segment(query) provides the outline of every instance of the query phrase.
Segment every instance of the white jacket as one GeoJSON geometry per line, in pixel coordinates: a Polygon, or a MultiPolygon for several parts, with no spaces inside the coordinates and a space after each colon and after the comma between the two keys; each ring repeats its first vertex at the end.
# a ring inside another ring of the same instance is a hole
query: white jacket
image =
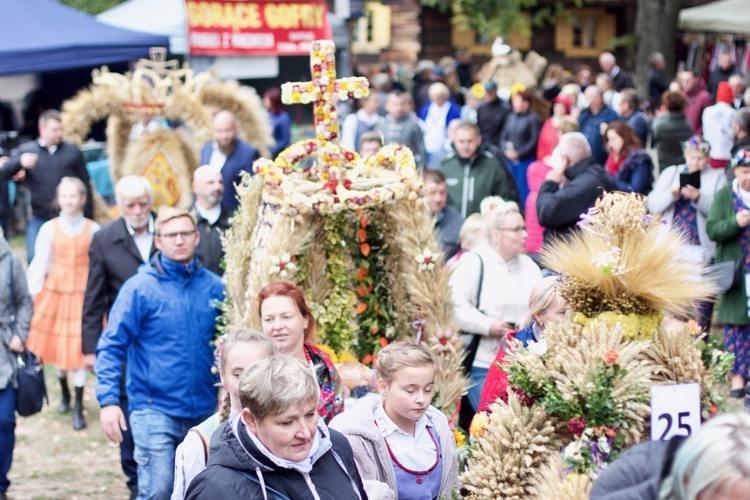
{"type": "Polygon", "coordinates": [[[541,271],[531,258],[523,254],[507,262],[495,250],[485,243],[480,243],[468,253],[462,256],[450,279],[454,309],[454,317],[460,329],[465,332],[484,336],[480,341],[474,365],[483,368],[488,368],[494,360],[500,347],[500,339],[488,337],[492,323],[497,320],[517,324],[528,314],[531,290],[542,278],[541,271]],[[480,262],[476,255],[481,256],[484,269],[479,306],[476,301],[480,278],[480,262]]]}
{"type": "MultiPolygon", "coordinates": [[[[703,250],[703,259],[708,260],[714,257],[715,249],[715,242],[711,241],[706,232],[706,220],[716,192],[728,183],[724,169],[714,169],[707,166],[701,174],[701,181],[700,196],[695,204],[697,216],[697,222],[700,244],[703,250]]],[[[656,181],[653,190],[648,194],[647,208],[650,213],[663,216],[664,220],[671,225],[674,218],[676,198],[671,194],[671,187],[679,182],[679,174],[685,165],[667,167],[659,176],[656,181]]]]}

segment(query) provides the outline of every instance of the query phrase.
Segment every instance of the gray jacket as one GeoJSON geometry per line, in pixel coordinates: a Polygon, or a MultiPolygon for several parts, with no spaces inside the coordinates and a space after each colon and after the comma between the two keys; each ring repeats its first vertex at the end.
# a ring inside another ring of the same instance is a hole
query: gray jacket
{"type": "MultiPolygon", "coordinates": [[[[338,415],[328,425],[346,436],[352,448],[356,464],[369,498],[381,500],[396,500],[398,496],[397,484],[394,469],[383,437],[374,423],[374,410],[379,404],[382,398],[378,395],[374,395],[360,402],[352,408],[338,415]]],[[[451,490],[458,482],[458,464],[455,454],[455,441],[444,414],[431,405],[425,413],[431,420],[438,437],[442,461],[442,478],[440,492],[438,498],[451,498],[451,490]]]]}
{"type": "Polygon", "coordinates": [[[382,134],[385,145],[398,144],[404,145],[410,149],[414,155],[416,166],[423,167],[426,162],[426,155],[422,129],[416,121],[407,114],[395,120],[389,115],[380,122],[376,129],[382,134]]]}
{"type": "Polygon", "coordinates": [[[0,356],[0,390],[6,389],[10,382],[17,388],[16,373],[16,362],[15,355],[7,348],[12,338],[16,333],[25,343],[28,335],[33,309],[33,302],[29,293],[24,270],[18,257],[13,255],[6,240],[0,236],[0,356]],[[13,294],[14,304],[10,301],[13,294]],[[12,268],[12,283],[11,280],[11,266],[12,268]],[[15,316],[15,324],[12,320],[15,316]]]}

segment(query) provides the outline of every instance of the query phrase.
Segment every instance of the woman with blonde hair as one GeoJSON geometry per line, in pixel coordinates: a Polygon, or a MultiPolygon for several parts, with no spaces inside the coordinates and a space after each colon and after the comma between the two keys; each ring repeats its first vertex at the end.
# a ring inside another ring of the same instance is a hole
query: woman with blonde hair
{"type": "Polygon", "coordinates": [[[191,482],[186,495],[186,499],[302,499],[333,500],[344,499],[361,500],[367,498],[350,446],[346,438],[337,431],[327,428],[318,415],[317,408],[319,387],[307,363],[291,356],[278,354],[253,364],[243,372],[239,386],[239,395],[242,408],[241,413],[221,426],[212,439],[212,450],[206,469],[191,482]]]}
{"type": "Polygon", "coordinates": [[[569,306],[558,290],[559,276],[548,276],[540,281],[532,290],[529,299],[529,311],[519,325],[519,330],[508,334],[489,369],[479,405],[479,410],[487,410],[488,406],[499,398],[506,399],[508,382],[507,375],[503,368],[506,355],[507,342],[513,340],[525,348],[532,342],[541,342],[544,330],[547,326],[564,321],[569,306]]]}
{"type": "Polygon", "coordinates": [[[469,390],[468,398],[473,409],[478,409],[482,389],[487,372],[501,346],[501,340],[509,333],[516,330],[516,326],[528,312],[528,303],[532,288],[542,279],[540,268],[524,253],[527,235],[524,220],[515,202],[504,202],[495,207],[484,219],[485,240],[462,257],[450,280],[453,293],[454,317],[464,336],[468,352],[467,361],[468,374],[475,385],[469,390]]]}
{"type": "Polygon", "coordinates": [[[430,350],[421,345],[399,342],[388,345],[379,352],[376,363],[379,396],[363,400],[353,408],[333,419],[330,426],[346,436],[352,447],[356,464],[365,485],[369,498],[409,500],[448,498],[453,487],[458,482],[458,464],[454,456],[455,446],[454,438],[445,415],[430,404],[434,394],[435,360],[430,350]]]}
{"type": "Polygon", "coordinates": [[[219,412],[190,430],[182,443],[177,448],[175,458],[175,480],[172,499],[179,500],[183,498],[191,482],[206,466],[210,453],[210,445],[212,436],[222,423],[228,420],[242,411],[239,393],[240,379],[244,369],[256,362],[269,357],[273,354],[274,347],[272,341],[262,333],[251,329],[230,332],[221,337],[217,343],[216,353],[218,369],[225,394],[219,412]]]}

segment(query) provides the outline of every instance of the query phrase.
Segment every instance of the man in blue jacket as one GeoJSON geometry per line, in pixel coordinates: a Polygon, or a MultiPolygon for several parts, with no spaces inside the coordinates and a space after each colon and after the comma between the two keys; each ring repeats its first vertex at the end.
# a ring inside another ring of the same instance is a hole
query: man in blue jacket
{"type": "Polygon", "coordinates": [[[182,209],[162,208],[156,220],[154,243],[159,251],[129,279],[123,285],[112,307],[105,330],[98,342],[95,369],[98,378],[96,392],[101,408],[100,422],[105,433],[116,444],[122,440],[121,431],[127,428],[119,402],[123,359],[128,358],[126,385],[138,473],[138,498],[170,498],[173,484],[175,450],[189,429],[203,421],[217,410],[216,376],[212,374],[213,356],[212,342],[216,335],[215,325],[219,310],[216,303],[224,297],[224,286],[218,276],[203,267],[195,256],[195,250],[200,238],[194,215],[182,209]]]}
{"type": "Polygon", "coordinates": [[[618,116],[614,110],[604,104],[603,100],[602,93],[595,85],[590,85],[586,90],[584,94],[589,104],[588,108],[582,112],[579,121],[580,132],[585,135],[591,148],[594,157],[598,163],[602,165],[606,162],[608,155],[604,145],[603,134],[606,125],[614,121],[618,120],[618,116]]]}
{"type": "Polygon", "coordinates": [[[221,111],[215,115],[213,123],[213,131],[215,140],[206,144],[201,151],[200,165],[212,165],[221,170],[224,186],[224,191],[222,203],[233,213],[239,205],[234,184],[240,182],[242,171],[252,174],[252,163],[259,158],[259,151],[250,144],[239,139],[238,134],[239,126],[236,118],[230,111],[221,111]]]}

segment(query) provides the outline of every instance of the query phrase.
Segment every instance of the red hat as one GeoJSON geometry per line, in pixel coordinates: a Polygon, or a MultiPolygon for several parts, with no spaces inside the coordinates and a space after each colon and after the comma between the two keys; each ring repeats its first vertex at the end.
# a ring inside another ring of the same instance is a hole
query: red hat
{"type": "Polygon", "coordinates": [[[558,103],[560,103],[564,105],[566,109],[566,114],[570,114],[571,110],[571,104],[570,100],[567,96],[559,95],[552,100],[553,104],[558,103]]]}
{"type": "Polygon", "coordinates": [[[724,81],[719,83],[717,93],[717,99],[716,97],[717,102],[722,102],[730,104],[733,104],[733,93],[730,86],[728,82],[724,81]]]}

